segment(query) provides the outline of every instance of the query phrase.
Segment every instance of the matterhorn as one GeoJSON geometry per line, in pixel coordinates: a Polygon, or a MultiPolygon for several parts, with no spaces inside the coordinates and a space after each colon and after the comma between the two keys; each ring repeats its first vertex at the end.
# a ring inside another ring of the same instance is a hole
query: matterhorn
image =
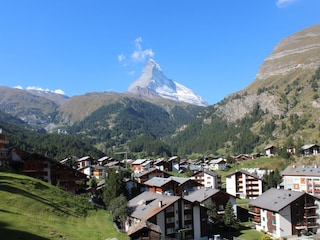
{"type": "Polygon", "coordinates": [[[184,102],[200,106],[208,106],[207,102],[202,98],[194,93],[193,91],[186,87],[172,80],[167,78],[163,73],[159,64],[156,63],[153,59],[149,59],[139,78],[131,84],[128,91],[131,93],[141,95],[156,96],[180,102],[184,102]]]}

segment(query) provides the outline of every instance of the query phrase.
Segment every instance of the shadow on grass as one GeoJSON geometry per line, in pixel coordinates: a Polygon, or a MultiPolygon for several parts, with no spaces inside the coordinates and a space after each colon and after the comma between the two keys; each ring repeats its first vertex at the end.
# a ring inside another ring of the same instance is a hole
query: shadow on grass
{"type": "Polygon", "coordinates": [[[0,208],[0,212],[11,214],[21,215],[18,213],[12,212],[7,210],[1,209],[0,208]]]}
{"type": "Polygon", "coordinates": [[[223,224],[215,226],[212,229],[213,234],[220,234],[220,236],[224,239],[228,239],[232,240],[234,237],[238,237],[242,235],[242,231],[247,230],[251,230],[253,229],[249,226],[244,226],[240,225],[238,229],[237,229],[230,227],[226,226],[223,224]]]}
{"type": "Polygon", "coordinates": [[[20,195],[35,200],[51,207],[57,211],[62,212],[62,213],[68,215],[72,215],[68,212],[67,212],[60,208],[56,205],[41,197],[24,190],[9,184],[10,180],[12,180],[15,178],[0,176],[0,191],[3,191],[8,192],[14,194],[20,195]]]}
{"type": "Polygon", "coordinates": [[[30,240],[49,240],[49,238],[46,238],[36,235],[23,231],[19,230],[13,230],[8,228],[9,226],[7,223],[0,221],[0,233],[1,239],[11,239],[30,240]]]}

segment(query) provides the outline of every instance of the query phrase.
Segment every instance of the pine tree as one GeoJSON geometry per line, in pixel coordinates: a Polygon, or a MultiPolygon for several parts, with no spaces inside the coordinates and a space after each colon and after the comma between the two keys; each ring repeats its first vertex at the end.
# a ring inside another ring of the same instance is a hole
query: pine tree
{"type": "Polygon", "coordinates": [[[237,219],[231,204],[230,200],[229,200],[226,205],[225,210],[223,217],[223,221],[226,226],[238,229],[239,227],[239,223],[237,219]]]}
{"type": "Polygon", "coordinates": [[[219,220],[218,217],[216,205],[217,204],[213,201],[212,201],[208,203],[207,202],[206,206],[208,210],[207,209],[207,214],[210,222],[212,223],[216,223],[219,220]]]}
{"type": "Polygon", "coordinates": [[[112,220],[115,221],[125,220],[128,215],[129,215],[129,211],[128,202],[126,198],[122,193],[120,196],[115,198],[111,200],[108,207],[108,211],[109,211],[112,217],[112,220]]]}
{"type": "Polygon", "coordinates": [[[115,169],[108,169],[108,176],[106,180],[106,185],[103,192],[103,200],[106,206],[108,206],[110,203],[112,199],[114,199],[122,194],[127,195],[126,186],[125,188],[125,183],[122,181],[125,173],[121,171],[119,171],[115,169]]]}

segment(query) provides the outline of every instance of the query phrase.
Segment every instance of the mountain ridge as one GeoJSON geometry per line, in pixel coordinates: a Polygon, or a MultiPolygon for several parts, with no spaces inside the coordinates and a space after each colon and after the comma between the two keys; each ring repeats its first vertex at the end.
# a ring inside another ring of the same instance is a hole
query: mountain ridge
{"type": "MultiPolygon", "coordinates": [[[[72,97],[62,104],[56,104],[44,116],[50,115],[53,130],[58,127],[66,129],[75,127],[72,131],[78,136],[91,139],[95,145],[106,145],[107,140],[109,145],[124,145],[142,136],[149,136],[160,139],[165,142],[182,155],[192,152],[218,154],[233,154],[253,151],[262,153],[264,145],[285,145],[289,137],[294,139],[296,145],[301,142],[312,143],[319,141],[316,129],[320,129],[320,68],[320,38],[314,36],[320,36],[320,25],[316,25],[293,34],[282,40],[276,45],[273,52],[265,59],[252,83],[245,88],[226,97],[222,101],[210,106],[202,107],[181,101],[175,101],[162,97],[154,90],[168,88],[171,94],[177,92],[177,84],[164,76],[159,65],[151,61],[137,83],[132,84],[131,91],[123,93],[105,92],[88,93],[83,95],[72,97]],[[148,111],[153,113],[151,118],[148,111]],[[154,77],[158,77],[158,83],[154,77]]],[[[36,112],[41,113],[42,104],[38,104],[36,108],[17,112],[25,117],[29,114],[32,120],[36,112]]],[[[0,99],[0,106],[20,106],[13,101],[9,104],[0,99]]],[[[33,97],[31,102],[40,98],[33,97]]]]}
{"type": "Polygon", "coordinates": [[[186,87],[181,84],[169,79],[164,75],[160,66],[154,59],[149,59],[139,78],[130,85],[128,91],[135,94],[141,95],[154,96],[158,96],[172,100],[180,102],[181,101],[200,106],[208,106],[207,102],[201,97],[197,95],[190,89],[186,87]]]}

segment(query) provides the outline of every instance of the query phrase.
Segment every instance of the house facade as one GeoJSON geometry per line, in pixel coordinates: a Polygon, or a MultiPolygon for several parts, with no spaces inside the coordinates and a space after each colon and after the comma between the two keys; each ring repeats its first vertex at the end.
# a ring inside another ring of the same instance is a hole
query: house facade
{"type": "Polygon", "coordinates": [[[172,156],[174,157],[170,157],[167,161],[166,160],[164,164],[165,166],[165,171],[179,172],[180,168],[180,159],[176,156],[172,156]]]}
{"type": "Polygon", "coordinates": [[[258,175],[251,173],[248,172],[244,170],[240,170],[226,176],[226,191],[230,194],[239,198],[243,199],[247,198],[249,199],[253,199],[257,197],[262,194],[263,190],[263,180],[258,175]]]}
{"type": "Polygon", "coordinates": [[[213,170],[225,170],[227,166],[227,160],[222,158],[218,158],[220,159],[214,159],[209,162],[209,168],[213,170]]]}
{"type": "Polygon", "coordinates": [[[305,145],[301,147],[301,154],[304,156],[311,155],[315,155],[319,154],[320,150],[320,149],[319,145],[315,144],[307,144],[309,145],[305,145]]]}
{"type": "Polygon", "coordinates": [[[193,203],[182,197],[176,196],[168,196],[166,195],[148,192],[144,192],[130,200],[128,204],[131,210],[132,210],[130,216],[126,221],[125,228],[128,231],[130,227],[143,221],[148,221],[158,226],[161,230],[161,239],[169,238],[174,239],[191,239],[204,240],[208,240],[206,208],[199,205],[195,208],[193,203]]]}
{"type": "Polygon", "coordinates": [[[157,225],[147,221],[141,221],[134,225],[130,226],[130,227],[127,232],[128,237],[129,235],[130,240],[161,240],[161,237],[162,233],[160,227],[157,225]]]}
{"type": "Polygon", "coordinates": [[[270,146],[266,146],[264,149],[265,151],[265,155],[269,157],[274,155],[276,152],[276,147],[272,145],[268,145],[270,146]]]}
{"type": "Polygon", "coordinates": [[[250,209],[251,219],[255,225],[257,231],[264,231],[276,238],[282,238],[294,235],[300,236],[303,231],[309,232],[310,231],[316,233],[319,225],[317,221],[318,216],[316,211],[318,207],[316,203],[316,200],[313,196],[303,192],[293,191],[288,190],[271,188],[255,199],[250,201],[251,211],[250,209]]]}
{"type": "Polygon", "coordinates": [[[17,148],[13,148],[9,151],[8,160],[10,165],[15,167],[17,171],[21,173],[35,178],[40,179],[54,185],[58,186],[67,191],[75,193],[80,190],[82,186],[78,184],[81,182],[84,187],[87,179],[86,175],[69,166],[36,153],[29,153],[17,148]]]}
{"type": "Polygon", "coordinates": [[[286,169],[281,172],[281,175],[283,180],[282,184],[284,189],[289,190],[298,191],[302,191],[319,197],[320,195],[320,166],[314,165],[302,165],[298,166],[294,165],[289,165],[286,169]]]}
{"type": "Polygon", "coordinates": [[[200,171],[199,171],[192,175],[191,178],[192,180],[196,181],[204,187],[209,188],[219,189],[221,186],[221,175],[215,172],[210,170],[205,169],[200,171]]]}
{"type": "Polygon", "coordinates": [[[151,168],[151,161],[147,159],[138,159],[134,161],[131,164],[131,168],[135,174],[137,174],[141,172],[145,171],[151,168]]]}
{"type": "Polygon", "coordinates": [[[189,193],[194,191],[201,186],[200,184],[193,180],[189,178],[175,177],[172,176],[168,178],[156,177],[155,177],[145,182],[144,183],[146,190],[151,192],[156,193],[173,196],[183,196],[189,194],[189,193]]]}
{"type": "Polygon", "coordinates": [[[138,183],[143,183],[153,178],[154,177],[159,177],[166,178],[171,176],[171,175],[157,168],[151,168],[151,169],[144,171],[140,173],[135,174],[134,178],[135,178],[138,183]]]}
{"type": "Polygon", "coordinates": [[[103,166],[98,165],[94,165],[93,167],[92,165],[92,172],[93,176],[97,179],[105,179],[106,177],[106,168],[103,166]]]}
{"type": "Polygon", "coordinates": [[[94,161],[92,157],[88,156],[83,156],[85,157],[82,157],[77,160],[77,165],[78,163],[77,167],[80,168],[84,168],[88,166],[90,166],[94,164],[94,161]]]}
{"type": "Polygon", "coordinates": [[[217,214],[221,216],[225,215],[224,214],[224,211],[229,200],[234,213],[237,215],[236,204],[236,198],[233,196],[225,192],[218,189],[208,188],[201,188],[184,197],[184,198],[193,203],[195,207],[200,207],[197,205],[201,205],[201,206],[205,205],[210,202],[214,202],[217,209],[217,214]]]}

